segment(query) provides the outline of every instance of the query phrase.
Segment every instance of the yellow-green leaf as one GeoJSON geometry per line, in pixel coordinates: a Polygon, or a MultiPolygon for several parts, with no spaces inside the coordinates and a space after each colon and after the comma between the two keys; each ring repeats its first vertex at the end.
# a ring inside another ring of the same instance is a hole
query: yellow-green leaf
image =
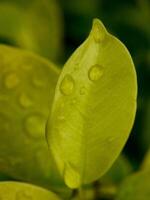
{"type": "Polygon", "coordinates": [[[60,71],[51,63],[46,60],[31,53],[18,49],[6,46],[0,45],[0,171],[14,178],[43,186],[48,188],[63,187],[63,182],[57,170],[53,160],[49,155],[48,148],[45,137],[45,127],[53,99],[54,90],[57,80],[60,71]]]}
{"type": "Polygon", "coordinates": [[[125,46],[116,38],[107,32],[103,24],[98,19],[94,19],[92,30],[89,36],[81,46],[77,49],[64,66],[60,76],[56,87],[54,100],[51,115],[48,122],[47,129],[47,137],[49,145],[61,174],[64,178],[67,185],[72,188],[76,188],[85,183],[89,183],[101,177],[111,166],[121,151],[128,137],[133,124],[136,108],[137,85],[136,74],[131,56],[125,46]]]}
{"type": "Polygon", "coordinates": [[[146,171],[143,171],[136,173],[129,177],[124,180],[119,189],[118,192],[116,200],[149,200],[150,196],[150,169],[149,171],[145,170],[146,171]]]}
{"type": "Polygon", "coordinates": [[[46,190],[40,187],[35,186],[30,184],[18,182],[7,181],[5,182],[0,182],[0,199],[9,200],[44,200],[60,200],[60,199],[56,194],[51,192],[51,191],[46,190]]]}

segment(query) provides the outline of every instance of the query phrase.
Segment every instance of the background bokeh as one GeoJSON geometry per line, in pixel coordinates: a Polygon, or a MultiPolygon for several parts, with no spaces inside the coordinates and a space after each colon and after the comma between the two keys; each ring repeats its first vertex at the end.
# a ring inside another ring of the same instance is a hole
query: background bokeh
{"type": "Polygon", "coordinates": [[[123,151],[127,158],[131,163],[134,170],[139,169],[144,157],[148,151],[150,146],[150,1],[148,0],[89,0],[0,0],[0,43],[8,44],[32,51],[54,62],[61,68],[75,49],[83,42],[89,33],[92,25],[93,18],[99,18],[111,33],[116,36],[126,45],[130,52],[136,67],[138,83],[137,113],[133,129],[128,141],[123,151]]]}

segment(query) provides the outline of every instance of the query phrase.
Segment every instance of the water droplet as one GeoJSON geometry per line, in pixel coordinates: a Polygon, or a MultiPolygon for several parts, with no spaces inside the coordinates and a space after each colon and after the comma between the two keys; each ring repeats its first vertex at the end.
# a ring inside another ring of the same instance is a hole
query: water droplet
{"type": "Polygon", "coordinates": [[[25,124],[25,126],[26,130],[30,137],[31,136],[33,138],[42,138],[44,137],[45,127],[46,119],[42,116],[38,114],[34,115],[32,115],[28,117],[27,118],[25,124]]]}
{"type": "Polygon", "coordinates": [[[72,188],[76,188],[80,187],[81,184],[80,177],[79,173],[76,171],[74,167],[71,166],[73,165],[67,164],[65,166],[64,173],[64,177],[65,181],[68,186],[68,187],[72,188]]]}
{"type": "Polygon", "coordinates": [[[65,95],[69,95],[73,92],[74,88],[74,81],[72,77],[71,75],[70,77],[69,73],[67,76],[66,74],[62,81],[60,85],[60,89],[61,93],[65,95]]]}
{"type": "Polygon", "coordinates": [[[45,86],[45,82],[39,78],[38,77],[34,77],[33,79],[33,83],[35,87],[44,87],[45,86]]]}
{"type": "Polygon", "coordinates": [[[79,62],[75,63],[74,71],[77,71],[79,68],[79,62]]]}
{"type": "Polygon", "coordinates": [[[25,191],[18,191],[16,194],[16,200],[32,200],[33,199],[31,194],[29,192],[25,191]]]}
{"type": "Polygon", "coordinates": [[[71,104],[73,105],[77,103],[77,99],[75,97],[73,100],[72,98],[71,104]]]}
{"type": "Polygon", "coordinates": [[[97,64],[95,65],[93,65],[89,70],[89,71],[88,75],[90,80],[92,81],[96,81],[100,79],[100,78],[103,74],[103,67],[97,64]]]}
{"type": "Polygon", "coordinates": [[[5,86],[9,89],[11,89],[17,86],[19,82],[19,80],[16,74],[14,73],[10,73],[12,74],[8,74],[5,79],[5,86]]]}
{"type": "Polygon", "coordinates": [[[93,32],[93,36],[96,43],[102,42],[104,40],[106,32],[105,33],[105,28],[103,24],[98,20],[95,19],[93,23],[93,29],[92,27],[93,32]]]}
{"type": "Polygon", "coordinates": [[[62,115],[59,115],[58,118],[59,121],[64,121],[65,119],[66,118],[62,115]]]}
{"type": "Polygon", "coordinates": [[[86,88],[84,86],[80,88],[80,94],[83,95],[86,93],[86,88]]]}
{"type": "Polygon", "coordinates": [[[21,65],[21,68],[27,71],[31,70],[33,67],[33,66],[28,63],[29,64],[25,64],[21,65]]]}
{"type": "Polygon", "coordinates": [[[113,137],[109,137],[111,138],[108,138],[108,142],[110,143],[113,142],[114,138],[113,137]]]}
{"type": "Polygon", "coordinates": [[[25,108],[26,108],[32,105],[32,101],[31,100],[26,94],[21,94],[19,98],[20,105],[25,108]]]}

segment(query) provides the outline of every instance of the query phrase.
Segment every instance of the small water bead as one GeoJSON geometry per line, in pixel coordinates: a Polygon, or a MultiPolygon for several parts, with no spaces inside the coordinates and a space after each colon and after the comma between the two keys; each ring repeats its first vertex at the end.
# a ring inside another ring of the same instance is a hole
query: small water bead
{"type": "Polygon", "coordinates": [[[73,79],[72,76],[71,77],[68,73],[67,76],[66,74],[62,81],[60,85],[60,89],[61,93],[65,95],[69,95],[72,94],[73,90],[74,90],[74,86],[75,84],[73,79]]]}
{"type": "Polygon", "coordinates": [[[80,88],[80,94],[83,95],[86,93],[86,88],[84,86],[80,88]]]}
{"type": "Polygon", "coordinates": [[[46,121],[46,119],[42,116],[38,114],[34,115],[32,115],[28,117],[27,118],[25,122],[25,126],[26,130],[30,137],[35,138],[43,138],[44,136],[46,121]]]}
{"type": "Polygon", "coordinates": [[[25,64],[21,65],[21,68],[27,71],[34,69],[33,68],[33,66],[32,65],[28,63],[29,64],[25,64]]]}
{"type": "Polygon", "coordinates": [[[22,93],[19,98],[20,105],[25,108],[26,108],[32,105],[32,101],[31,100],[27,95],[22,93]]]}
{"type": "Polygon", "coordinates": [[[25,191],[24,191],[18,191],[16,194],[16,200],[33,200],[31,193],[30,195],[29,192],[25,191]]]}
{"type": "Polygon", "coordinates": [[[59,115],[58,118],[59,121],[64,121],[65,120],[65,116],[61,115],[59,115]]]}
{"type": "Polygon", "coordinates": [[[11,89],[15,88],[18,84],[19,83],[19,79],[16,74],[17,73],[11,73],[7,75],[5,79],[5,87],[6,85],[7,89],[11,89]]]}
{"type": "Polygon", "coordinates": [[[109,138],[108,139],[109,144],[110,143],[114,141],[115,138],[111,137],[109,138]]]}
{"type": "Polygon", "coordinates": [[[71,165],[67,164],[66,165],[64,171],[64,175],[65,183],[71,188],[79,188],[81,184],[80,176],[79,174],[71,165]]]}
{"type": "Polygon", "coordinates": [[[72,106],[73,105],[77,103],[77,99],[75,98],[74,97],[71,101],[72,106]]]}
{"type": "Polygon", "coordinates": [[[103,67],[97,64],[95,65],[94,65],[89,69],[88,76],[91,81],[96,81],[100,79],[103,74],[103,67]]]}
{"type": "Polygon", "coordinates": [[[42,80],[38,77],[34,77],[32,83],[33,81],[33,85],[36,87],[44,87],[45,85],[45,84],[44,80],[42,80]]]}

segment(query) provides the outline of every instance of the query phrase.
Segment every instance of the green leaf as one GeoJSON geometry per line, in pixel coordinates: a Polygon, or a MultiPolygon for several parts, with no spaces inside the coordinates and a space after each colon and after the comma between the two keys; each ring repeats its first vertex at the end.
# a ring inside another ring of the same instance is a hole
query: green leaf
{"type": "Polygon", "coordinates": [[[35,0],[37,1],[29,0],[25,1],[25,3],[22,1],[18,1],[14,0],[14,1],[5,0],[5,1],[0,2],[0,26],[2,27],[0,30],[0,40],[1,42],[21,47],[30,50],[50,59],[55,60],[59,58],[62,47],[63,25],[61,13],[59,6],[55,0],[35,0]]]}
{"type": "Polygon", "coordinates": [[[127,178],[126,179],[121,185],[119,190],[117,196],[116,200],[141,200],[141,199],[145,200],[149,200],[150,194],[150,171],[146,171],[148,170],[140,172],[139,172],[127,178]]]}
{"type": "Polygon", "coordinates": [[[5,42],[13,44],[17,45],[16,44],[16,36],[18,35],[19,29],[21,22],[22,17],[23,19],[23,15],[21,11],[15,4],[11,4],[7,2],[0,2],[0,28],[1,26],[0,33],[0,42],[5,42]]]}
{"type": "Polygon", "coordinates": [[[13,199],[20,200],[51,200],[60,200],[60,198],[55,194],[50,191],[44,189],[30,184],[23,183],[17,182],[13,182],[9,181],[7,182],[0,182],[0,199],[11,200],[15,200],[13,199]]]}
{"type": "Polygon", "coordinates": [[[64,186],[63,181],[59,174],[54,161],[49,155],[48,148],[45,137],[45,127],[53,99],[54,90],[57,80],[60,71],[51,63],[31,53],[18,49],[6,46],[0,45],[0,171],[16,179],[25,181],[40,185],[49,188],[57,189],[57,187],[63,190],[64,186]]]}
{"type": "Polygon", "coordinates": [[[72,188],[80,187],[81,184],[89,183],[101,177],[111,166],[120,153],[128,137],[134,121],[136,106],[137,87],[136,74],[133,62],[129,53],[124,45],[116,38],[107,32],[103,24],[97,19],[95,19],[93,25],[92,30],[89,36],[85,41],[74,53],[65,65],[59,78],[56,88],[54,100],[51,115],[48,122],[47,129],[47,137],[50,148],[53,154],[60,172],[64,178],[67,185],[72,188]]]}
{"type": "Polygon", "coordinates": [[[37,0],[35,1],[29,2],[28,1],[29,7],[24,14],[25,14],[23,21],[23,25],[20,33],[18,37],[18,41],[22,47],[29,49],[45,57],[50,58],[54,60],[58,58],[60,55],[62,45],[63,25],[62,18],[59,7],[56,1],[54,0],[37,0]]]}

